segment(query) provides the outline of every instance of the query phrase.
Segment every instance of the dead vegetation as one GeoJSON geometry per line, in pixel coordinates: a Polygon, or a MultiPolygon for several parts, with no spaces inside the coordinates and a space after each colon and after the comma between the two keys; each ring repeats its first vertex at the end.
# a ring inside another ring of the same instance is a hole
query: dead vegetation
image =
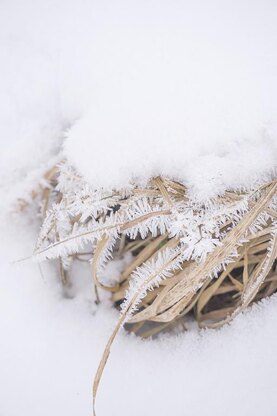
{"type": "MultiPolygon", "coordinates": [[[[39,258],[57,258],[62,283],[68,286],[70,279],[79,278],[70,274],[71,261],[87,262],[91,265],[92,282],[96,290],[97,300],[101,302],[101,290],[109,291],[115,307],[122,310],[119,321],[107,345],[97,372],[94,385],[94,397],[114,339],[122,324],[128,330],[142,337],[155,336],[163,331],[182,330],[193,320],[201,327],[217,327],[229,321],[251,303],[273,294],[277,289],[277,274],[275,260],[277,256],[276,221],[277,215],[276,207],[277,181],[267,183],[255,190],[229,191],[219,196],[209,205],[192,204],[185,186],[177,182],[158,177],[151,180],[147,186],[133,185],[130,190],[115,190],[107,196],[103,194],[96,200],[106,203],[92,213],[90,204],[88,212],[72,210],[74,196],[78,190],[79,176],[66,178],[67,175],[76,175],[70,170],[63,173],[66,186],[57,186],[59,169],[55,168],[47,174],[49,186],[43,190],[42,216],[48,225],[42,231],[34,253],[39,258]],[[183,236],[189,233],[190,224],[186,218],[186,231],[172,233],[178,214],[188,212],[189,208],[192,222],[197,218],[204,222],[197,225],[200,237],[189,255],[183,256],[188,245],[183,236]],[[98,275],[105,276],[102,265],[113,259],[119,260],[127,256],[131,259],[124,268],[114,284],[108,284],[98,275]],[[198,243],[206,238],[217,243],[202,256],[194,254],[198,243]],[[60,217],[52,209],[51,203],[65,211],[69,208],[70,214],[66,220],[67,231],[57,223],[60,217]],[[208,232],[205,228],[206,210],[213,225],[208,238],[208,232]],[[70,181],[74,182],[75,191],[68,197],[67,192],[70,181]],[[142,212],[137,208],[145,199],[144,206],[142,212]]],[[[87,188],[80,198],[82,209],[91,196],[87,188]]]]}

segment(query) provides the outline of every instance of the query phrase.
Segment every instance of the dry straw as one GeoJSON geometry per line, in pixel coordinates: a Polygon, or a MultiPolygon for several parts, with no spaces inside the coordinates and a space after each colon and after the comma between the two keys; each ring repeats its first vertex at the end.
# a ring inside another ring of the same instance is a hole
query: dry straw
{"type": "Polygon", "coordinates": [[[100,380],[115,337],[122,326],[142,337],[151,337],[165,331],[186,329],[187,323],[195,320],[200,327],[216,327],[228,322],[251,303],[273,294],[277,289],[277,273],[275,269],[275,260],[277,256],[276,220],[277,216],[276,206],[277,182],[273,181],[253,190],[229,191],[204,205],[192,203],[183,184],[163,178],[154,178],[145,186],[133,185],[128,189],[97,193],[89,188],[72,168],[64,164],[48,173],[49,187],[43,190],[43,203],[42,212],[44,223],[34,254],[39,258],[54,258],[58,260],[62,284],[67,285],[70,279],[70,266],[73,261],[87,261],[91,266],[93,282],[98,297],[98,289],[110,291],[115,308],[122,308],[118,322],[107,344],[96,374],[93,389],[94,404],[100,380]],[[111,258],[119,259],[128,257],[129,261],[114,284],[104,283],[102,266],[111,258]],[[189,217],[197,229],[200,237],[188,255],[188,237],[191,239],[189,217]],[[196,254],[200,239],[205,251],[205,239],[213,247],[206,250],[206,255],[196,254]],[[185,216],[186,230],[176,232],[172,231],[180,221],[185,216]]]}

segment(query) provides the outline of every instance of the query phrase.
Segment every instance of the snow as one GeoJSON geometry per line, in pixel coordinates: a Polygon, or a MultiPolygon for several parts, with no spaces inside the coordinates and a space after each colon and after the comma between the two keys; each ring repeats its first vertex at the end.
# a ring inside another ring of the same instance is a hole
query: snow
{"type": "Polygon", "coordinates": [[[252,186],[262,174],[269,178],[270,172],[276,168],[277,134],[276,124],[277,96],[277,31],[276,26],[277,8],[273,2],[235,2],[230,3],[208,2],[160,4],[153,2],[150,9],[146,4],[126,7],[123,17],[117,9],[111,20],[102,19],[92,30],[92,40],[90,49],[93,65],[91,69],[92,93],[85,112],[68,131],[65,146],[65,153],[69,159],[93,186],[116,187],[125,186],[131,180],[146,180],[159,174],[185,182],[198,198],[205,199],[229,187],[252,186]]]}
{"type": "MultiPolygon", "coordinates": [[[[93,301],[90,277],[85,272],[76,274],[70,298],[63,296],[57,281],[58,277],[53,268],[43,264],[41,273],[35,263],[11,263],[31,252],[36,234],[35,225],[18,223],[0,228],[2,239],[5,243],[0,250],[0,329],[1,333],[0,354],[1,369],[0,378],[1,395],[0,400],[0,413],[9,416],[25,415],[34,416],[90,414],[92,407],[92,379],[106,341],[118,317],[106,299],[99,308],[93,301]]],[[[97,415],[154,415],[165,416],[172,414],[179,416],[186,414],[194,416],[204,413],[208,416],[219,414],[244,416],[257,415],[274,416],[277,412],[275,381],[277,366],[276,353],[277,297],[275,295],[253,307],[245,314],[239,317],[230,325],[218,331],[201,331],[192,330],[179,336],[169,336],[153,341],[144,341],[121,332],[116,340],[100,386],[97,407],[97,415]]]]}
{"type": "MultiPolygon", "coordinates": [[[[41,179],[42,173],[65,155],[94,187],[119,187],[135,179],[143,182],[153,175],[162,174],[186,182],[193,196],[204,199],[227,188],[256,185],[276,175],[277,139],[276,131],[277,84],[276,79],[277,7],[274,1],[266,0],[173,2],[139,1],[30,1],[3,0],[0,5],[0,215],[1,222],[0,265],[0,414],[7,416],[67,415],[71,416],[92,413],[92,380],[106,342],[118,318],[117,313],[105,297],[100,307],[94,304],[90,275],[79,269],[72,287],[66,292],[59,286],[57,269],[45,263],[41,269],[32,262],[13,262],[32,253],[39,227],[33,211],[25,214],[10,214],[18,198],[30,199],[30,193],[41,179]]],[[[143,341],[122,331],[117,338],[100,386],[97,404],[97,415],[142,415],[177,416],[205,414],[209,416],[220,414],[241,416],[256,415],[274,416],[277,411],[275,381],[277,370],[276,349],[277,299],[276,294],[250,309],[231,324],[218,331],[191,331],[178,336],[164,336],[157,340],[143,341]]]]}
{"type": "MultiPolygon", "coordinates": [[[[12,1],[1,1],[0,49],[1,73],[0,83],[1,99],[1,142],[11,157],[0,161],[4,173],[0,183],[7,187],[14,186],[22,176],[30,175],[24,160],[33,160],[32,168],[49,164],[66,135],[63,155],[69,159],[93,186],[116,187],[124,186],[132,180],[144,181],[159,174],[185,182],[193,196],[203,200],[227,188],[248,187],[269,179],[276,173],[277,137],[276,119],[277,101],[277,6],[273,0],[213,1],[180,2],[136,1],[66,1],[12,1]]],[[[30,189],[41,174],[41,169],[25,183],[25,190],[30,189]]]]}

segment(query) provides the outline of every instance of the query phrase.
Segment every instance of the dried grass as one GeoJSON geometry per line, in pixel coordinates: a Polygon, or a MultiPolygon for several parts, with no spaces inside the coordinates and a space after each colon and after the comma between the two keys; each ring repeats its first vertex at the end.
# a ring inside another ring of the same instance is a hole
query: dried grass
{"type": "MultiPolygon", "coordinates": [[[[273,181],[254,191],[255,196],[247,212],[240,221],[229,230],[228,223],[222,225],[227,234],[221,245],[209,254],[204,262],[184,261],[180,270],[176,270],[169,278],[162,281],[160,285],[147,293],[140,303],[138,309],[132,316],[128,315],[130,309],[136,301],[135,297],[131,300],[128,308],[122,314],[107,344],[95,378],[93,390],[94,403],[101,376],[110,353],[110,349],[116,335],[123,324],[130,331],[142,337],[151,337],[165,331],[186,329],[187,323],[195,320],[200,327],[217,327],[229,321],[251,303],[271,295],[277,291],[277,274],[275,261],[277,256],[277,243],[273,220],[277,218],[277,212],[269,206],[277,194],[277,182],[273,181]],[[211,279],[212,272],[229,257],[236,248],[238,256],[222,270],[218,274],[217,279],[211,279]],[[269,214],[268,220],[262,224],[254,234],[249,231],[251,226],[264,211],[269,214]]],[[[178,238],[172,238],[167,234],[154,236],[149,235],[144,239],[137,237],[134,241],[123,234],[113,252],[114,258],[120,258],[128,253],[132,254],[132,260],[121,273],[120,278],[114,286],[107,286],[100,281],[97,272],[99,259],[108,242],[108,237],[104,236],[98,243],[93,253],[80,252],[72,255],[74,261],[88,261],[88,253],[92,258],[91,266],[93,282],[96,288],[109,291],[115,307],[119,309],[124,299],[133,272],[148,260],[155,259],[159,253],[169,247],[178,247],[178,238]]],[[[147,189],[137,188],[134,192],[140,195],[158,195],[167,203],[168,209],[146,215],[168,214],[177,202],[188,199],[186,187],[182,184],[162,178],[154,178],[147,189]]],[[[43,204],[42,215],[45,215],[51,194],[55,188],[56,178],[56,169],[47,174],[51,185],[43,191],[43,204]]],[[[245,196],[245,192],[228,191],[217,199],[229,206],[236,203],[245,196]]],[[[60,273],[63,284],[68,284],[69,277],[60,260],[60,273]]],[[[122,231],[147,218],[143,217],[120,225],[122,231]]],[[[72,221],[78,221],[77,217],[72,221]]]]}

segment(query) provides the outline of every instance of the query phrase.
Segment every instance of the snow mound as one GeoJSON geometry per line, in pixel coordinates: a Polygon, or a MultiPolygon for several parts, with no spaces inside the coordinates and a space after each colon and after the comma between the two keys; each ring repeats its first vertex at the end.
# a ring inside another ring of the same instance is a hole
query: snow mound
{"type": "Polygon", "coordinates": [[[276,116],[277,112],[277,4],[271,0],[195,1],[110,1],[48,1],[12,0],[1,2],[0,9],[0,142],[2,146],[0,162],[2,169],[1,186],[14,189],[13,197],[21,192],[32,188],[61,146],[62,139],[66,133],[65,155],[93,186],[120,187],[133,180],[145,181],[150,177],[161,174],[186,183],[192,194],[205,199],[229,187],[253,186],[260,181],[270,179],[276,172],[277,138],[276,116]]]}
{"type": "Polygon", "coordinates": [[[121,3],[122,8],[116,7],[112,16],[99,14],[99,22],[91,28],[91,43],[88,53],[93,64],[90,71],[91,95],[84,112],[68,132],[65,147],[66,156],[93,186],[116,187],[124,186],[131,180],[143,181],[157,175],[162,175],[185,182],[193,194],[205,199],[228,188],[252,186],[259,180],[269,178],[276,168],[277,142],[276,116],[277,112],[277,30],[276,26],[277,8],[272,2],[207,2],[201,1],[194,4],[190,2],[176,2],[172,4],[144,3],[128,5],[121,3]]]}

